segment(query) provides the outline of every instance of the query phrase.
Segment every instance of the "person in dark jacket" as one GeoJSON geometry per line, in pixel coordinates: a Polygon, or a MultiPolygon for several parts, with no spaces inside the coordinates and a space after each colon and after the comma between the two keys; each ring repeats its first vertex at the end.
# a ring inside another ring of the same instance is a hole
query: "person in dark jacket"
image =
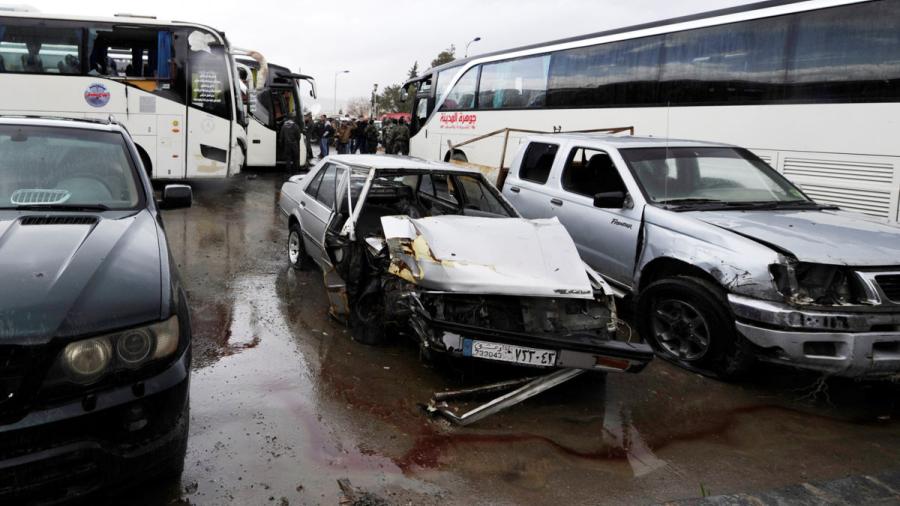
{"type": "Polygon", "coordinates": [[[376,154],[378,145],[378,130],[376,126],[374,121],[370,120],[367,125],[365,129],[366,148],[366,152],[370,154],[376,154]]]}
{"type": "Polygon", "coordinates": [[[329,155],[329,146],[334,136],[335,132],[334,128],[324,114],[321,119],[323,123],[322,132],[319,140],[320,146],[320,153],[319,158],[321,159],[329,155]]]}
{"type": "Polygon", "coordinates": [[[354,132],[355,146],[354,154],[357,151],[363,154],[368,154],[366,135],[366,129],[369,122],[365,119],[358,120],[357,126],[354,132]]]}
{"type": "Polygon", "coordinates": [[[302,131],[293,114],[291,114],[282,125],[279,133],[284,152],[284,157],[287,164],[286,169],[288,173],[295,173],[299,171],[299,151],[302,131]]]}

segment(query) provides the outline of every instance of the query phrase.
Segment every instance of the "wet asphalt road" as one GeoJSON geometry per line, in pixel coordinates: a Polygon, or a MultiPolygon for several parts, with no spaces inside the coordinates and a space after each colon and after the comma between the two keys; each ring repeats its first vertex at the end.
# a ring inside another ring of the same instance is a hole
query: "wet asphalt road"
{"type": "Polygon", "coordinates": [[[346,478],[356,487],[393,504],[516,504],[653,503],[701,496],[761,491],[809,480],[824,480],[900,467],[900,386],[832,380],[817,385],[817,377],[764,367],[746,384],[729,384],[707,379],[657,360],[639,375],[586,375],[468,428],[455,428],[440,420],[427,418],[419,407],[434,391],[521,376],[519,370],[461,364],[429,368],[420,361],[416,348],[402,341],[377,349],[353,342],[344,327],[328,318],[321,273],[291,271],[285,257],[287,228],[276,206],[282,174],[260,173],[225,182],[194,184],[194,208],[164,213],[167,232],[187,288],[192,310],[194,360],[191,390],[191,429],[186,468],[181,480],[148,484],[128,495],[129,502],[144,504],[338,504],[342,496],[336,480],[346,478]]]}

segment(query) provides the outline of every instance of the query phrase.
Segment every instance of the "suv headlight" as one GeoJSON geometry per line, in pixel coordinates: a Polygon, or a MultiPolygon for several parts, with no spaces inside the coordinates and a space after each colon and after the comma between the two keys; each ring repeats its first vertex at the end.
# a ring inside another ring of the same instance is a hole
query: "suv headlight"
{"type": "Polygon", "coordinates": [[[171,356],[178,349],[179,335],[179,323],[177,315],[168,320],[150,325],[107,335],[73,342],[65,346],[59,358],[59,366],[67,379],[73,383],[88,384],[95,382],[109,372],[126,369],[137,369],[151,362],[171,356]]]}
{"type": "Polygon", "coordinates": [[[866,303],[867,297],[861,281],[855,273],[847,267],[812,263],[798,262],[786,264],[776,264],[769,267],[777,290],[790,302],[798,304],[833,305],[866,303]]]}

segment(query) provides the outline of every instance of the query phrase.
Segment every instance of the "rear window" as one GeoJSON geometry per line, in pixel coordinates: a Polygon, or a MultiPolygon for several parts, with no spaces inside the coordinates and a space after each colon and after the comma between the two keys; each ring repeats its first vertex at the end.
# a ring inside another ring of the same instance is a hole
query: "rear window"
{"type": "Polygon", "coordinates": [[[535,142],[529,144],[524,155],[519,174],[521,179],[541,184],[547,183],[559,146],[554,144],[535,142]]]}

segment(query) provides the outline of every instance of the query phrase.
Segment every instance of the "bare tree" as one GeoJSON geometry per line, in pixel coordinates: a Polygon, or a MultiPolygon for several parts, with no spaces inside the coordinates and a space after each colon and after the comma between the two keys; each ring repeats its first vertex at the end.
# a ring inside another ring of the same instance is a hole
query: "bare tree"
{"type": "Polygon", "coordinates": [[[354,117],[361,117],[369,115],[371,105],[370,100],[365,97],[356,97],[348,100],[346,107],[347,114],[354,117]]]}

